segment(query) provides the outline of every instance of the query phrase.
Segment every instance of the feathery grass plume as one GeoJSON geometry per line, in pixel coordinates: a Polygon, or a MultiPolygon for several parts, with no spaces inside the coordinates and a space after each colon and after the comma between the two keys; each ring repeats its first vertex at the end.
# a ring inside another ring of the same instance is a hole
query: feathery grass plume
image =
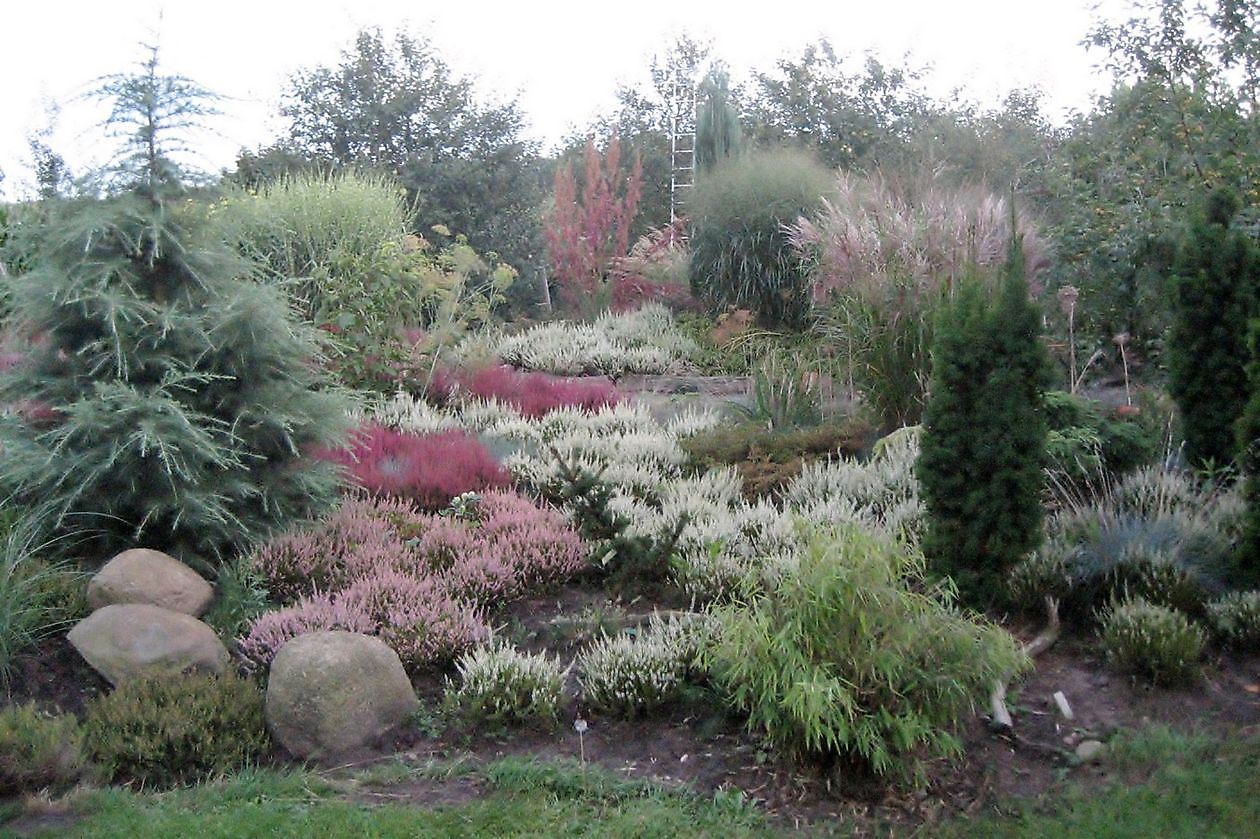
{"type": "Polygon", "coordinates": [[[1010,240],[1022,236],[1022,269],[1034,288],[1038,274],[1048,263],[1046,248],[1026,215],[1013,211],[1009,200],[979,187],[949,188],[935,172],[914,182],[887,177],[882,173],[865,176],[841,171],[835,189],[816,218],[802,217],[790,227],[791,243],[809,269],[810,295],[824,314],[821,326],[844,356],[854,381],[882,424],[887,430],[919,422],[928,390],[933,319],[948,290],[973,273],[972,267],[997,268],[1006,260],[1010,240]]]}

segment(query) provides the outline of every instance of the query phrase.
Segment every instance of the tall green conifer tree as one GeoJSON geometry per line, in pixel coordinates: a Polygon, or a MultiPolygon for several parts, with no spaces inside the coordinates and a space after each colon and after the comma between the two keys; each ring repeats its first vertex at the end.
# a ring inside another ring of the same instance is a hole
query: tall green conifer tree
{"type": "Polygon", "coordinates": [[[1211,195],[1201,216],[1196,219],[1179,245],[1173,266],[1173,319],[1168,348],[1169,388],[1181,411],[1187,461],[1196,468],[1230,465],[1237,456],[1235,427],[1243,413],[1249,390],[1246,372],[1248,320],[1255,314],[1260,268],[1253,245],[1244,233],[1230,226],[1240,206],[1232,191],[1220,190],[1211,195]]]}
{"type": "Polygon", "coordinates": [[[1049,374],[1048,358],[1040,337],[1040,317],[1028,294],[1020,242],[1015,238],[994,297],[976,275],[965,279],[939,316],[933,350],[933,373],[923,421],[922,452],[916,468],[928,512],[928,529],[923,548],[934,568],[954,578],[964,599],[979,606],[1000,598],[1006,570],[1040,544],[1043,516],[1041,493],[1048,431],[1043,401],[1049,374]]]}
{"type": "Polygon", "coordinates": [[[188,560],[222,558],[295,519],[320,511],[334,500],[338,480],[332,466],[309,459],[312,447],[337,444],[345,433],[347,400],[320,373],[320,343],[314,330],[294,320],[282,291],[255,281],[254,267],[207,234],[169,153],[179,148],[178,134],[205,113],[205,92],[187,80],[159,74],[155,50],[140,72],[107,78],[100,92],[114,104],[109,126],[121,130],[125,148],[111,183],[118,192],[110,198],[65,203],[39,234],[31,271],[9,278],[14,318],[32,340],[29,359],[0,378],[0,403],[42,407],[5,419],[0,431],[6,476],[47,536],[72,535],[79,554],[101,560],[120,548],[143,546],[169,550],[188,560]]]}

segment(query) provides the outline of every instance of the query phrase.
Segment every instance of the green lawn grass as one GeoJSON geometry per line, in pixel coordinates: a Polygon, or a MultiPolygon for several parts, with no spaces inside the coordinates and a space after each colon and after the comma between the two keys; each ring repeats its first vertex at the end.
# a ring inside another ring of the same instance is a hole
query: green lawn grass
{"type": "MultiPolygon", "coordinates": [[[[638,837],[720,836],[726,839],[795,835],[770,825],[732,792],[709,798],[669,791],[647,783],[624,780],[596,767],[584,772],[577,764],[508,759],[478,769],[467,764],[422,768],[388,763],[359,776],[360,788],[383,790],[422,774],[432,778],[462,774],[476,779],[485,794],[467,803],[437,807],[362,804],[345,798],[345,785],[306,771],[252,770],[216,783],[155,794],[109,789],[89,793],[77,803],[83,818],[72,826],[59,825],[45,836],[131,839],[135,837],[195,837],[199,839],[250,837],[638,837]]],[[[1260,737],[1222,741],[1158,729],[1112,740],[1107,765],[1113,780],[1103,786],[1073,782],[1042,801],[1011,804],[1009,811],[956,820],[914,831],[916,837],[983,839],[993,837],[1112,839],[1118,837],[1203,838],[1256,836],[1260,827],[1260,737]]],[[[805,834],[850,835],[849,824],[816,825],[805,834]]]]}

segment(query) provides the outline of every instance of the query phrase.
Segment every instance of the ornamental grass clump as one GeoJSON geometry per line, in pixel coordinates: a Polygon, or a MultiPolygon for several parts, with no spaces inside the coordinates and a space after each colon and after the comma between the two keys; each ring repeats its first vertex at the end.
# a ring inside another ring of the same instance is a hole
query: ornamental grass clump
{"type": "Polygon", "coordinates": [[[1102,642],[1108,656],[1118,667],[1158,686],[1175,687],[1193,683],[1199,675],[1199,664],[1206,641],[1206,633],[1177,611],[1136,597],[1117,605],[1102,617],[1102,642]]]}
{"type": "Polygon", "coordinates": [[[1208,622],[1221,642],[1238,650],[1251,651],[1260,651],[1260,591],[1234,592],[1207,604],[1208,622]]]}
{"type": "Polygon", "coordinates": [[[458,682],[449,680],[446,687],[447,701],[466,717],[493,722],[522,723],[534,719],[553,722],[557,719],[564,696],[563,687],[569,668],[562,666],[560,661],[544,654],[523,653],[501,642],[475,648],[462,656],[456,663],[458,682]]]}
{"type": "Polygon", "coordinates": [[[880,775],[922,779],[923,758],[960,755],[963,746],[955,731],[997,679],[1022,670],[1029,664],[1013,636],[979,616],[957,610],[951,590],[928,582],[922,555],[893,540],[843,526],[814,534],[800,556],[797,570],[744,602],[716,609],[716,639],[703,657],[715,681],[735,708],[747,715],[749,728],[763,733],[772,745],[797,758],[830,766],[842,761],[860,764],[880,775]]]}

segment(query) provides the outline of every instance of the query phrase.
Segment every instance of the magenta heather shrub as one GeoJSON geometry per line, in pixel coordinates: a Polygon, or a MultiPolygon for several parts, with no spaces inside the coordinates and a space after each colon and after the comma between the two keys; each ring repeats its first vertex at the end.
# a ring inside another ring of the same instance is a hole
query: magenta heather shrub
{"type": "Polygon", "coordinates": [[[586,563],[586,550],[579,536],[556,509],[538,506],[519,494],[510,492],[491,492],[484,495],[479,507],[482,522],[481,537],[510,564],[518,592],[555,583],[572,576],[582,570],[586,563]]]}
{"type": "Polygon", "coordinates": [[[353,580],[384,571],[412,571],[420,565],[417,556],[400,535],[415,536],[427,526],[431,517],[420,513],[408,501],[352,495],[328,519],[310,528],[291,531],[267,542],[251,554],[250,564],[263,578],[273,599],[281,603],[292,603],[302,597],[343,588],[353,580]]]}
{"type": "Polygon", "coordinates": [[[421,512],[405,500],[365,496],[348,497],[331,517],[316,526],[275,538],[250,555],[253,567],[263,576],[274,598],[296,605],[258,617],[240,641],[241,651],[250,659],[265,667],[283,643],[304,632],[339,629],[377,635],[394,649],[410,671],[450,659],[489,633],[481,608],[522,594],[534,587],[558,582],[583,569],[586,552],[580,539],[561,514],[505,489],[486,492],[477,507],[478,521],[468,521],[421,512]]]}
{"type": "Polygon", "coordinates": [[[466,492],[485,490],[509,485],[510,475],[472,435],[459,430],[420,435],[396,431],[374,424],[368,424],[353,434],[350,449],[322,452],[322,456],[345,467],[356,484],[373,493],[412,500],[423,509],[438,510],[447,506],[452,498],[466,492]]]}
{"type": "Polygon", "coordinates": [[[253,621],[244,637],[238,640],[240,651],[245,658],[264,668],[269,666],[279,648],[294,638],[311,632],[341,630],[365,634],[375,634],[377,626],[366,613],[353,611],[325,593],[300,600],[296,605],[263,614],[253,621]]]}

